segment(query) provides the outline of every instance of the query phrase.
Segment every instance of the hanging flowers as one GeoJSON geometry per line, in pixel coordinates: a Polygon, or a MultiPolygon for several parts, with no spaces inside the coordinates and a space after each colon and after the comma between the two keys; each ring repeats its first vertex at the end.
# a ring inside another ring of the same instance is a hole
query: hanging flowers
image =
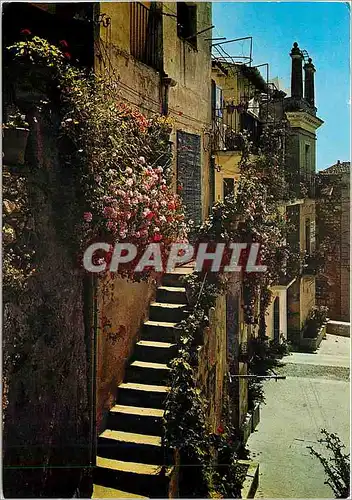
{"type": "MultiPolygon", "coordinates": [[[[149,243],[159,243],[164,261],[167,257],[172,242],[187,240],[187,228],[181,198],[173,192],[170,166],[172,157],[169,145],[170,121],[159,117],[148,118],[122,101],[115,85],[108,84],[105,80],[94,75],[87,76],[69,63],[71,57],[67,40],[61,40],[58,48],[35,36],[29,40],[15,44],[9,48],[16,60],[24,60],[33,65],[46,65],[53,69],[49,76],[61,93],[63,115],[61,123],[61,137],[72,146],[70,153],[64,158],[74,166],[82,195],[81,213],[77,215],[78,240],[81,244],[82,253],[93,242],[107,242],[112,247],[116,242],[133,243],[139,248],[137,258],[142,254],[149,243]]],[[[134,278],[133,262],[129,268],[119,269],[119,274],[134,278]]],[[[111,259],[112,251],[96,256],[96,259],[111,259]]]]}

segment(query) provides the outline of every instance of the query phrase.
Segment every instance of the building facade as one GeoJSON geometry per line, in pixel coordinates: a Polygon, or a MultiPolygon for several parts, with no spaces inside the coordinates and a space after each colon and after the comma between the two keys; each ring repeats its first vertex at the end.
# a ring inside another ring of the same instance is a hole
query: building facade
{"type": "Polygon", "coordinates": [[[317,300],[319,304],[329,307],[329,317],[333,320],[349,322],[350,318],[350,162],[339,162],[319,172],[320,194],[317,205],[317,247],[323,253],[324,261],[323,268],[319,273],[317,281],[317,300]]]}

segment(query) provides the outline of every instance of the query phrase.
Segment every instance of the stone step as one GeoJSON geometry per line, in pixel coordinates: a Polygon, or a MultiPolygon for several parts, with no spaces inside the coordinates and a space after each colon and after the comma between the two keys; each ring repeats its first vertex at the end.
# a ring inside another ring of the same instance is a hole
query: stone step
{"type": "Polygon", "coordinates": [[[125,378],[125,382],[136,382],[152,384],[159,385],[163,385],[167,382],[169,377],[170,369],[166,364],[143,361],[133,361],[127,368],[125,378]]]}
{"type": "MultiPolygon", "coordinates": [[[[136,498],[145,499],[150,498],[138,494],[134,494],[108,487],[98,484],[93,484],[93,491],[92,498],[101,498],[99,499],[112,498],[112,499],[121,498],[125,499],[128,498],[136,498]]],[[[96,472],[99,471],[97,467],[96,472]]]]}
{"type": "Polygon", "coordinates": [[[140,495],[140,498],[161,497],[167,497],[167,493],[171,469],[151,464],[144,464],[113,459],[108,459],[98,455],[94,479],[95,483],[108,487],[112,487],[117,486],[122,489],[130,492],[130,495],[140,495]]]}
{"type": "Polygon", "coordinates": [[[162,285],[165,286],[184,286],[182,279],[185,275],[192,274],[193,270],[193,268],[184,267],[180,267],[169,273],[165,273],[163,276],[162,281],[162,285]]]}
{"type": "Polygon", "coordinates": [[[136,343],[135,348],[132,359],[138,361],[142,361],[146,362],[167,364],[176,355],[177,351],[177,345],[166,342],[142,340],[136,343]]]}
{"type": "Polygon", "coordinates": [[[118,431],[110,429],[106,429],[98,438],[98,455],[105,458],[111,458],[117,460],[123,460],[127,462],[137,462],[143,464],[163,465],[168,461],[165,455],[166,451],[162,446],[160,436],[133,433],[122,431],[118,431]]]}
{"type": "Polygon", "coordinates": [[[161,436],[163,431],[163,417],[164,411],[160,409],[139,407],[116,405],[109,412],[107,420],[107,428],[114,430],[119,430],[129,432],[161,436]]]}
{"type": "Polygon", "coordinates": [[[154,321],[171,322],[177,323],[186,317],[187,312],[184,310],[187,306],[187,303],[180,304],[164,303],[158,302],[154,302],[150,304],[150,312],[149,316],[150,320],[154,321]]]}
{"type": "Polygon", "coordinates": [[[177,323],[173,322],[169,322],[153,321],[149,320],[144,323],[141,336],[143,340],[166,341],[164,342],[176,343],[179,336],[179,331],[176,329],[177,323]]]}
{"type": "Polygon", "coordinates": [[[164,409],[164,402],[167,396],[169,389],[167,386],[130,383],[123,383],[119,385],[117,398],[117,402],[119,405],[130,406],[164,409]]]}
{"type": "Polygon", "coordinates": [[[187,303],[186,290],[185,288],[180,286],[176,287],[168,286],[160,286],[157,290],[156,301],[162,303],[169,303],[182,304],[187,303]]]}

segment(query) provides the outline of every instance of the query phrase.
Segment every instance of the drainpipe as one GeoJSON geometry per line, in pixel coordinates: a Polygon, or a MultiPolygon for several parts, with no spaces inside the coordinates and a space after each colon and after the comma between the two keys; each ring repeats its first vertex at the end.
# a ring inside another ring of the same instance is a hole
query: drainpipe
{"type": "Polygon", "coordinates": [[[92,472],[96,464],[96,444],[97,440],[96,417],[96,360],[97,338],[97,280],[95,276],[85,276],[84,281],[84,310],[85,332],[87,355],[87,391],[88,405],[89,433],[89,466],[92,472]]]}
{"type": "Polygon", "coordinates": [[[298,42],[294,42],[293,47],[290,54],[292,61],[291,84],[291,97],[299,99],[303,98],[303,81],[302,64],[303,56],[301,51],[298,46],[298,42]]]}
{"type": "Polygon", "coordinates": [[[310,105],[314,107],[315,103],[315,98],[314,79],[314,75],[315,71],[316,71],[311,58],[309,58],[307,63],[304,66],[305,76],[305,80],[304,97],[310,105]]]}
{"type": "Polygon", "coordinates": [[[162,77],[162,83],[161,87],[162,91],[162,108],[161,113],[163,116],[167,116],[168,114],[169,98],[169,88],[171,87],[175,87],[177,83],[176,81],[166,75],[162,77]]]}

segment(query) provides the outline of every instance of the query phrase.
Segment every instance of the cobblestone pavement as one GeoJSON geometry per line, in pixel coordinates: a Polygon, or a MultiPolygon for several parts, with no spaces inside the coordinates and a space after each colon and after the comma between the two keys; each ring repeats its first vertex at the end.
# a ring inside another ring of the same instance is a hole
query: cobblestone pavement
{"type": "Polygon", "coordinates": [[[320,436],[320,429],[324,428],[339,435],[348,446],[350,429],[349,424],[350,393],[349,378],[349,339],[328,335],[316,354],[295,353],[284,358],[285,366],[274,371],[287,376],[285,380],[267,380],[264,384],[266,404],[261,407],[261,421],[256,430],[250,437],[248,443],[252,458],[260,463],[260,480],[256,498],[333,498],[332,492],[324,482],[325,478],[323,469],[318,460],[310,455],[307,446],[311,445],[317,450],[321,449],[317,441],[320,436]]]}

